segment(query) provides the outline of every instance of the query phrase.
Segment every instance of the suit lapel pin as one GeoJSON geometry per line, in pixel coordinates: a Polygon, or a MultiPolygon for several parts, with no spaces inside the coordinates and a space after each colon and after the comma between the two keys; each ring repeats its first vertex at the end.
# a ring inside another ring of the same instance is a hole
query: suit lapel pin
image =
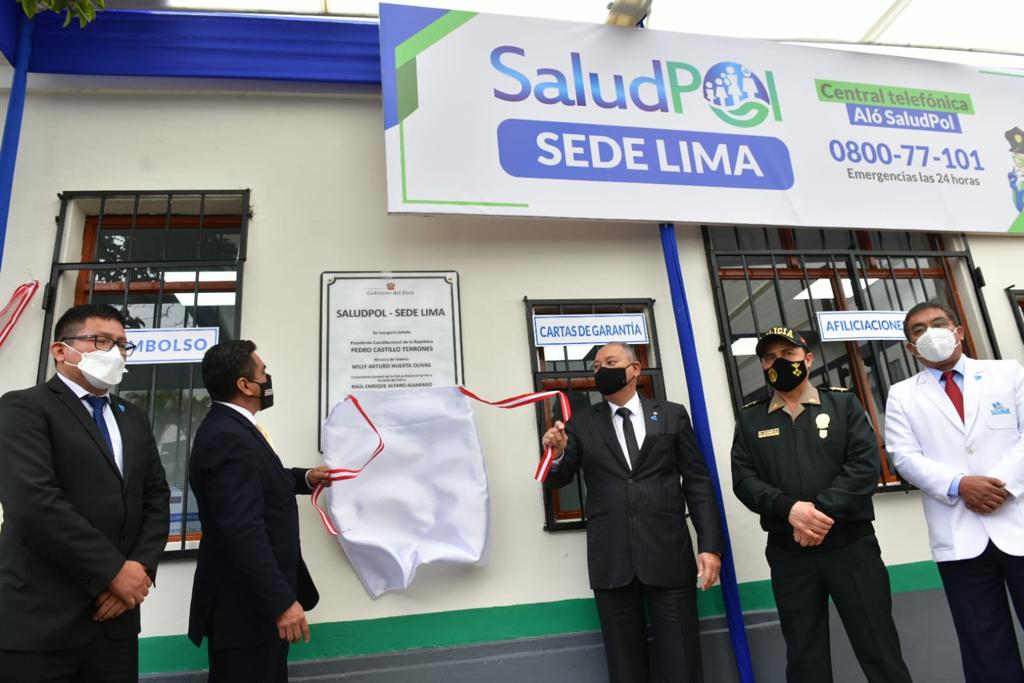
{"type": "Polygon", "coordinates": [[[122,413],[124,413],[126,409],[124,404],[123,403],[119,403],[118,406],[119,411],[122,413]]]}
{"type": "Polygon", "coordinates": [[[650,421],[655,422],[659,421],[658,420],[658,415],[657,411],[654,411],[650,416],[650,421]]]}

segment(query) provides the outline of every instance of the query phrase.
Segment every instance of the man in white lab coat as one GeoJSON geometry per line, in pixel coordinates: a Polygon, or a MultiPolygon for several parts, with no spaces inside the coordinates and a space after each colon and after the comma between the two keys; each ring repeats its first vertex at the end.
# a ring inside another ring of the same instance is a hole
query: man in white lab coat
{"type": "Polygon", "coordinates": [[[1016,361],[975,360],[962,354],[963,331],[953,311],[944,303],[927,302],[914,306],[905,317],[904,329],[910,351],[925,369],[890,388],[886,408],[886,446],[901,476],[921,490],[933,556],[939,569],[959,639],[966,683],[1024,683],[1024,671],[1014,632],[1007,590],[1020,620],[1024,622],[1024,466],[1024,368],[1016,361]]]}

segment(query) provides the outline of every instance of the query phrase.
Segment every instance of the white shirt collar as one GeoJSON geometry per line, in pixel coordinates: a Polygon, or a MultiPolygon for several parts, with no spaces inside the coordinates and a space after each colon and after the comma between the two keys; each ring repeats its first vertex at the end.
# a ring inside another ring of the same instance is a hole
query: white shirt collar
{"type": "MultiPolygon", "coordinates": [[[[73,380],[58,372],[57,375],[79,399],[82,399],[96,395],[83,387],[73,380]]],[[[108,391],[98,396],[109,399],[109,391],[108,391]]]]}
{"type": "Polygon", "coordinates": [[[242,407],[232,403],[221,401],[215,401],[215,403],[228,407],[245,416],[252,424],[256,425],[255,416],[249,411],[242,407]]]}
{"type": "Polygon", "coordinates": [[[606,403],[608,404],[613,415],[621,406],[629,409],[632,415],[643,417],[642,406],[639,394],[638,393],[634,393],[633,397],[622,406],[617,405],[611,401],[606,399],[606,403]]]}
{"type": "MultiPolygon", "coordinates": [[[[965,359],[967,358],[965,354],[962,353],[957,363],[952,369],[954,372],[958,373],[961,378],[965,377],[965,366],[966,364],[965,359]]],[[[943,372],[935,368],[925,368],[936,381],[940,381],[943,374],[943,372]]]]}

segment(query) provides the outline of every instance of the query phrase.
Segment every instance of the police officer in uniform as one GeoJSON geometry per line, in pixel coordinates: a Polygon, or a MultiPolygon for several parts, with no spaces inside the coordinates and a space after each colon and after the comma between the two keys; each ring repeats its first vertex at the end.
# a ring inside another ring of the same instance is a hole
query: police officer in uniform
{"type": "Polygon", "coordinates": [[[734,492],[744,505],[760,515],[761,527],[768,532],[766,555],[771,571],[771,582],[787,648],[787,682],[792,683],[829,683],[833,680],[829,645],[828,600],[832,597],[868,683],[905,683],[912,680],[902,657],[898,634],[891,615],[890,583],[872,524],[874,516],[871,498],[879,480],[880,461],[874,433],[856,397],[840,387],[814,388],[808,376],[814,359],[804,339],[788,327],[772,327],[762,336],[756,347],[767,381],[775,391],[769,400],[745,405],[739,417],[731,455],[734,492]]]}

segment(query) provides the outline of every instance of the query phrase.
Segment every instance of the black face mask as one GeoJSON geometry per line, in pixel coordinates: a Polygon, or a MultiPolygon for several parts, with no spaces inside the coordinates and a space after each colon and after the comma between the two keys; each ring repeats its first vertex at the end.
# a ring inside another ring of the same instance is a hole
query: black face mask
{"type": "Polygon", "coordinates": [[[805,360],[791,361],[780,357],[775,360],[770,368],[764,371],[767,382],[778,391],[788,392],[797,387],[807,376],[807,368],[805,360]]]}
{"type": "Polygon", "coordinates": [[[626,367],[603,367],[594,372],[595,385],[600,394],[604,396],[613,394],[625,387],[628,383],[626,375],[626,367]]]}
{"type": "Polygon", "coordinates": [[[274,400],[271,375],[267,373],[265,382],[261,383],[255,382],[255,380],[249,380],[260,386],[260,406],[259,410],[265,410],[273,406],[274,400]]]}

